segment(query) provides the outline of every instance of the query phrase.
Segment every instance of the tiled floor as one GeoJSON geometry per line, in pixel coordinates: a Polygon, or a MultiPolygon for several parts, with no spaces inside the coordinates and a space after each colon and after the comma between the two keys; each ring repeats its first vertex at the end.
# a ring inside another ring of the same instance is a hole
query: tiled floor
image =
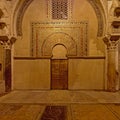
{"type": "Polygon", "coordinates": [[[69,104],[49,105],[49,109],[47,109],[47,112],[45,112],[46,108],[48,108],[48,105],[42,104],[0,104],[0,120],[120,120],[120,104],[84,104],[69,104]],[[62,108],[66,108],[66,109],[62,111],[58,108],[61,108],[62,105],[62,108]],[[56,109],[51,109],[51,107],[54,108],[56,109]]]}
{"type": "Polygon", "coordinates": [[[4,96],[0,97],[0,120],[120,120],[120,92],[113,93],[98,91],[60,91],[55,90],[51,91],[14,91],[4,96]]]}

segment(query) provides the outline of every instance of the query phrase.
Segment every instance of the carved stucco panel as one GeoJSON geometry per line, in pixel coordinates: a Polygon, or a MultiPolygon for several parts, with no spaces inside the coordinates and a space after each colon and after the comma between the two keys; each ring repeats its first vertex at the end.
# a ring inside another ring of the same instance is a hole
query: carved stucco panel
{"type": "Polygon", "coordinates": [[[46,56],[52,56],[52,49],[56,44],[60,44],[64,45],[67,49],[68,51],[68,55],[71,56],[86,56],[88,51],[87,50],[87,39],[88,24],[85,20],[84,22],[46,22],[32,23],[32,32],[31,49],[31,56],[39,57],[46,56]]]}
{"type": "Polygon", "coordinates": [[[52,55],[52,51],[53,47],[57,44],[61,44],[65,46],[67,49],[69,57],[70,56],[74,55],[75,57],[77,54],[77,48],[76,43],[71,36],[68,35],[64,33],[55,33],[52,35],[47,39],[45,41],[43,44],[42,49],[42,55],[44,56],[48,56],[52,55]]]}
{"type": "MultiPolygon", "coordinates": [[[[98,19],[98,32],[97,36],[99,36],[99,37],[103,35],[104,29],[104,20],[105,16],[104,15],[104,11],[99,0],[99,3],[98,0],[89,0],[87,1],[91,4],[95,11],[96,15],[98,19]]],[[[16,20],[16,31],[18,36],[22,36],[22,22],[24,14],[29,5],[31,4],[33,0],[24,0],[22,4],[18,10],[17,17],[14,18],[18,18],[16,20]]],[[[73,6],[69,5],[70,9],[69,10],[71,9],[71,13],[70,17],[71,15],[70,19],[71,18],[73,17],[71,16],[72,14],[72,7],[73,6]]],[[[49,13],[50,10],[48,6],[48,11],[47,16],[49,16],[50,12],[49,13]]],[[[46,0],[46,4],[51,3],[47,1],[49,1],[50,0],[46,0]]],[[[74,1],[70,1],[72,5],[72,3],[74,1]]]]}

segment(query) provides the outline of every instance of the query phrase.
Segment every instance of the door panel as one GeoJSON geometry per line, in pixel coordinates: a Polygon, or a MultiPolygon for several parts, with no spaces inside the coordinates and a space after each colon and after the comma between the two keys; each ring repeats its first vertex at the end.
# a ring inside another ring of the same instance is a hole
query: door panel
{"type": "Polygon", "coordinates": [[[51,60],[51,89],[68,89],[68,62],[65,58],[65,60],[61,59],[63,60],[51,60]]]}

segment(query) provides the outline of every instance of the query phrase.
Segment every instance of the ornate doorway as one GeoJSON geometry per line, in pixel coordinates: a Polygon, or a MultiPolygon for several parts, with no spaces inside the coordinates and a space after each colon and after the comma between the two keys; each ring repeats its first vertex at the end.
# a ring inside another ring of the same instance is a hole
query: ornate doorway
{"type": "Polygon", "coordinates": [[[66,46],[60,45],[56,45],[53,49],[52,54],[53,52],[53,56],[51,62],[51,89],[62,89],[60,90],[64,89],[68,89],[68,61],[66,56],[67,52],[66,48],[64,47],[66,46]]]}

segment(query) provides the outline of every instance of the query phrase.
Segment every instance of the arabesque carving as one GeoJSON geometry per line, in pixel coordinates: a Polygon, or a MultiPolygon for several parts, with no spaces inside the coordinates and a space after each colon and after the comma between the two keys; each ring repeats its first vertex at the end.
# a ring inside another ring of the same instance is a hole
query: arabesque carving
{"type": "MultiPolygon", "coordinates": [[[[99,0],[99,3],[98,0],[89,0],[87,1],[91,4],[95,11],[96,15],[98,19],[98,32],[97,36],[99,36],[99,37],[103,35],[104,29],[104,17],[105,19],[104,11],[99,0]]],[[[33,0],[24,0],[21,6],[18,11],[17,15],[16,26],[17,35],[20,36],[22,35],[22,22],[24,14],[26,10],[33,0]]],[[[72,17],[71,18],[72,11],[72,6],[70,5],[69,4],[71,11],[70,13],[68,13],[71,19],[72,17]]],[[[49,10],[51,9],[48,9],[48,13],[50,13],[49,10]]],[[[74,2],[72,0],[68,2],[74,2]]],[[[48,4],[48,7],[49,5],[46,1],[46,4],[48,4]]]]}
{"type": "Polygon", "coordinates": [[[68,55],[71,56],[87,56],[87,50],[88,30],[88,23],[85,21],[81,21],[83,22],[44,22],[32,23],[32,33],[31,50],[31,56],[41,57],[42,56],[51,56],[52,54],[52,47],[56,45],[57,44],[62,44],[66,47],[68,51],[68,55]]]}
{"type": "Polygon", "coordinates": [[[96,15],[98,19],[98,31],[97,36],[99,37],[103,35],[104,29],[104,21],[105,23],[104,19],[105,21],[105,16],[103,8],[101,5],[100,1],[98,0],[89,0],[87,1],[91,4],[95,11],[96,15]]]}
{"type": "Polygon", "coordinates": [[[48,36],[46,40],[44,42],[42,46],[42,55],[45,56],[51,56],[52,54],[52,50],[55,45],[60,44],[64,45],[67,49],[68,53],[68,56],[76,56],[77,54],[77,47],[76,43],[73,39],[72,37],[65,33],[59,32],[55,33],[51,34],[53,35],[48,36]]]}
{"type": "Polygon", "coordinates": [[[104,37],[103,40],[105,44],[106,44],[108,49],[116,49],[116,47],[119,41],[118,41],[120,37],[120,36],[116,36],[108,35],[104,37]]]}
{"type": "Polygon", "coordinates": [[[5,49],[11,49],[12,45],[15,43],[16,39],[15,37],[11,37],[9,40],[8,36],[0,36],[0,44],[3,45],[4,50],[5,49]]]}

